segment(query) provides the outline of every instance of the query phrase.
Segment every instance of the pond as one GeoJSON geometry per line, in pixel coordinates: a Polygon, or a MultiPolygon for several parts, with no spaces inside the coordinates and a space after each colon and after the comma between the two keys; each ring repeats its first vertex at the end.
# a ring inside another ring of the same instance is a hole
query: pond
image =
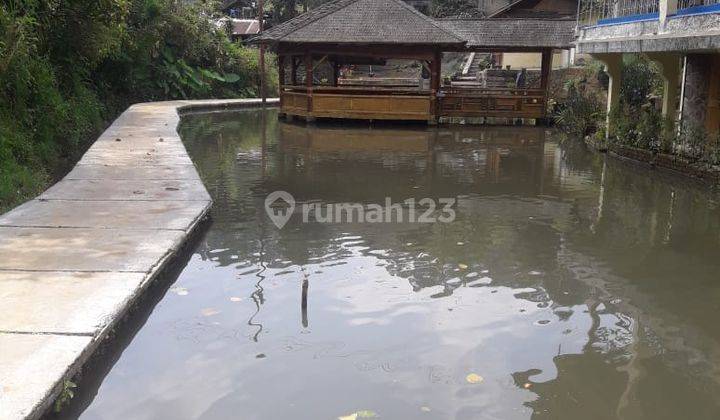
{"type": "Polygon", "coordinates": [[[720,413],[720,199],[705,187],[586,151],[575,142],[560,142],[556,132],[538,127],[433,127],[320,123],[308,126],[278,121],[275,110],[186,116],[179,131],[215,203],[210,225],[179,276],[109,372],[82,419],[350,419],[374,417],[388,419],[718,419],[720,413]],[[453,221],[426,223],[392,220],[388,223],[304,218],[297,209],[280,230],[264,209],[267,194],[281,190],[291,194],[297,206],[358,203],[365,207],[393,201],[409,212],[411,200],[452,198],[453,221]]]}

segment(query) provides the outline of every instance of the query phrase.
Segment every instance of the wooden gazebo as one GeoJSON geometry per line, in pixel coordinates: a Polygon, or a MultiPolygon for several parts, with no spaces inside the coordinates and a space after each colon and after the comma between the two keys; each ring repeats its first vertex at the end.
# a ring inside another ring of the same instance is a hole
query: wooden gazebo
{"type": "Polygon", "coordinates": [[[547,92],[553,49],[570,48],[574,32],[574,20],[509,19],[439,20],[425,16],[401,0],[335,0],[270,29],[254,39],[254,43],[265,43],[277,52],[279,69],[281,114],[312,119],[318,117],[381,120],[417,120],[435,124],[441,117],[469,117],[544,118],[546,110],[547,92]],[[441,60],[443,51],[522,52],[537,52],[543,55],[540,84],[534,88],[518,87],[472,88],[441,85],[441,60]],[[421,83],[416,86],[399,86],[381,83],[363,86],[337,85],[340,66],[348,64],[382,64],[388,59],[408,59],[420,61],[428,69],[429,83],[421,83]],[[325,77],[319,77],[317,71],[321,65],[331,69],[325,77]]]}

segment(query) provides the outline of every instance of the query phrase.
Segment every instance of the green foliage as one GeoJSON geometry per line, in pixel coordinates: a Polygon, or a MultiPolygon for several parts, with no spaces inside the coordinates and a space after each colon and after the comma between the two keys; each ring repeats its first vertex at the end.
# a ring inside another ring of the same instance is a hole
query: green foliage
{"type": "Polygon", "coordinates": [[[600,100],[592,93],[584,89],[575,80],[569,80],[565,88],[568,93],[566,99],[556,112],[555,119],[559,127],[565,131],[576,136],[584,136],[597,130],[598,127],[602,126],[605,115],[600,100]]]}
{"type": "Polygon", "coordinates": [[[621,101],[624,105],[633,109],[633,111],[638,111],[640,107],[647,103],[649,94],[662,94],[662,86],[660,73],[656,65],[639,55],[637,56],[629,56],[627,61],[623,63],[622,72],[621,101]]]}
{"type": "Polygon", "coordinates": [[[631,57],[623,63],[620,106],[612,111],[613,128],[612,126],[613,143],[659,152],[671,153],[675,152],[676,134],[673,130],[673,122],[662,118],[661,113],[650,99],[651,95],[662,95],[662,85],[660,73],[654,64],[641,56],[631,57]]]}
{"type": "Polygon", "coordinates": [[[650,150],[659,150],[662,128],[663,127],[661,114],[655,108],[649,107],[645,107],[637,112],[628,113],[627,107],[622,106],[611,111],[611,118],[613,122],[613,134],[615,138],[615,143],[650,150]]]}
{"type": "Polygon", "coordinates": [[[480,12],[477,7],[478,3],[472,0],[433,0],[431,4],[431,8],[430,12],[433,17],[451,17],[455,16],[472,17],[478,16],[480,12]]]}
{"type": "Polygon", "coordinates": [[[717,135],[711,137],[703,125],[684,122],[674,142],[674,149],[676,153],[691,160],[702,160],[713,164],[717,164],[718,146],[718,139],[717,135]]]}
{"type": "Polygon", "coordinates": [[[74,390],[77,386],[75,383],[69,380],[64,380],[60,393],[56,399],[54,405],[53,410],[57,413],[59,412],[74,398],[75,394],[74,390]]]}
{"type": "MultiPolygon", "coordinates": [[[[257,96],[259,80],[257,50],[232,42],[221,28],[217,28],[212,20],[216,4],[173,0],[6,0],[0,6],[0,211],[37,194],[64,167],[79,156],[92,138],[116,115],[131,103],[155,100],[187,98],[224,98],[257,96]]],[[[273,92],[277,83],[277,75],[268,76],[268,92],[273,92]]]]}

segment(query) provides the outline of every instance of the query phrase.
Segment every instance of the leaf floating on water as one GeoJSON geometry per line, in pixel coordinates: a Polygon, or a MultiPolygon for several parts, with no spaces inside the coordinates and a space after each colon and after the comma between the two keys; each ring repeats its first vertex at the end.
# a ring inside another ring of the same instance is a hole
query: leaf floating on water
{"type": "Polygon", "coordinates": [[[214,308],[205,308],[201,310],[201,314],[206,317],[208,317],[219,314],[221,312],[214,308]]]}
{"type": "Polygon", "coordinates": [[[483,377],[479,375],[474,373],[471,373],[466,376],[466,381],[471,384],[476,384],[481,382],[485,379],[483,377]]]}
{"type": "Polygon", "coordinates": [[[426,406],[422,406],[420,409],[422,410],[420,411],[426,412],[430,412],[431,410],[430,408],[426,406]]]}
{"type": "Polygon", "coordinates": [[[338,417],[338,420],[357,420],[358,416],[357,413],[353,413],[348,415],[338,417]]]}
{"type": "Polygon", "coordinates": [[[179,296],[185,296],[189,294],[188,290],[186,288],[177,286],[175,286],[171,288],[170,291],[178,295],[179,296]]]}
{"type": "Polygon", "coordinates": [[[242,301],[242,298],[240,297],[232,296],[234,297],[230,297],[230,301],[234,302],[238,302],[242,301]]]}
{"type": "Polygon", "coordinates": [[[458,264],[458,267],[463,270],[467,269],[469,267],[465,264],[458,264]]]}

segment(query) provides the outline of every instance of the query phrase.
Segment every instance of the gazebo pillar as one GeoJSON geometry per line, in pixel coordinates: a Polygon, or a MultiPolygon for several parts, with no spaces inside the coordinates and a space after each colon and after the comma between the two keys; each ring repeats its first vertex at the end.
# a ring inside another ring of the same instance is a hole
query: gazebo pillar
{"type": "MultiPolygon", "coordinates": [[[[283,96],[282,94],[283,86],[285,83],[285,56],[280,54],[277,55],[278,69],[278,81],[279,93],[280,109],[282,109],[283,96]]],[[[279,117],[283,115],[281,112],[277,114],[279,117]]]]}
{"type": "Polygon", "coordinates": [[[312,105],[313,77],[313,60],[312,55],[310,51],[305,51],[304,62],[306,74],[305,78],[306,86],[307,105],[307,109],[306,122],[313,122],[315,118],[310,115],[312,112],[312,105]]]}
{"type": "Polygon", "coordinates": [[[439,110],[438,94],[440,90],[441,68],[441,64],[442,52],[436,49],[433,53],[433,58],[430,63],[430,118],[428,122],[430,124],[437,124],[438,120],[439,110]]]}
{"type": "Polygon", "coordinates": [[[545,49],[542,51],[541,68],[541,76],[540,87],[543,93],[542,108],[542,116],[544,120],[547,113],[547,106],[549,89],[550,79],[550,75],[552,68],[552,62],[553,54],[552,49],[545,49]]]}
{"type": "Polygon", "coordinates": [[[339,72],[339,66],[338,62],[334,61],[332,64],[333,68],[333,79],[332,86],[336,87],[338,86],[339,72]]]}
{"type": "Polygon", "coordinates": [[[297,84],[297,61],[295,57],[291,55],[290,57],[291,61],[291,75],[290,84],[294,86],[298,85],[297,84]]]}

